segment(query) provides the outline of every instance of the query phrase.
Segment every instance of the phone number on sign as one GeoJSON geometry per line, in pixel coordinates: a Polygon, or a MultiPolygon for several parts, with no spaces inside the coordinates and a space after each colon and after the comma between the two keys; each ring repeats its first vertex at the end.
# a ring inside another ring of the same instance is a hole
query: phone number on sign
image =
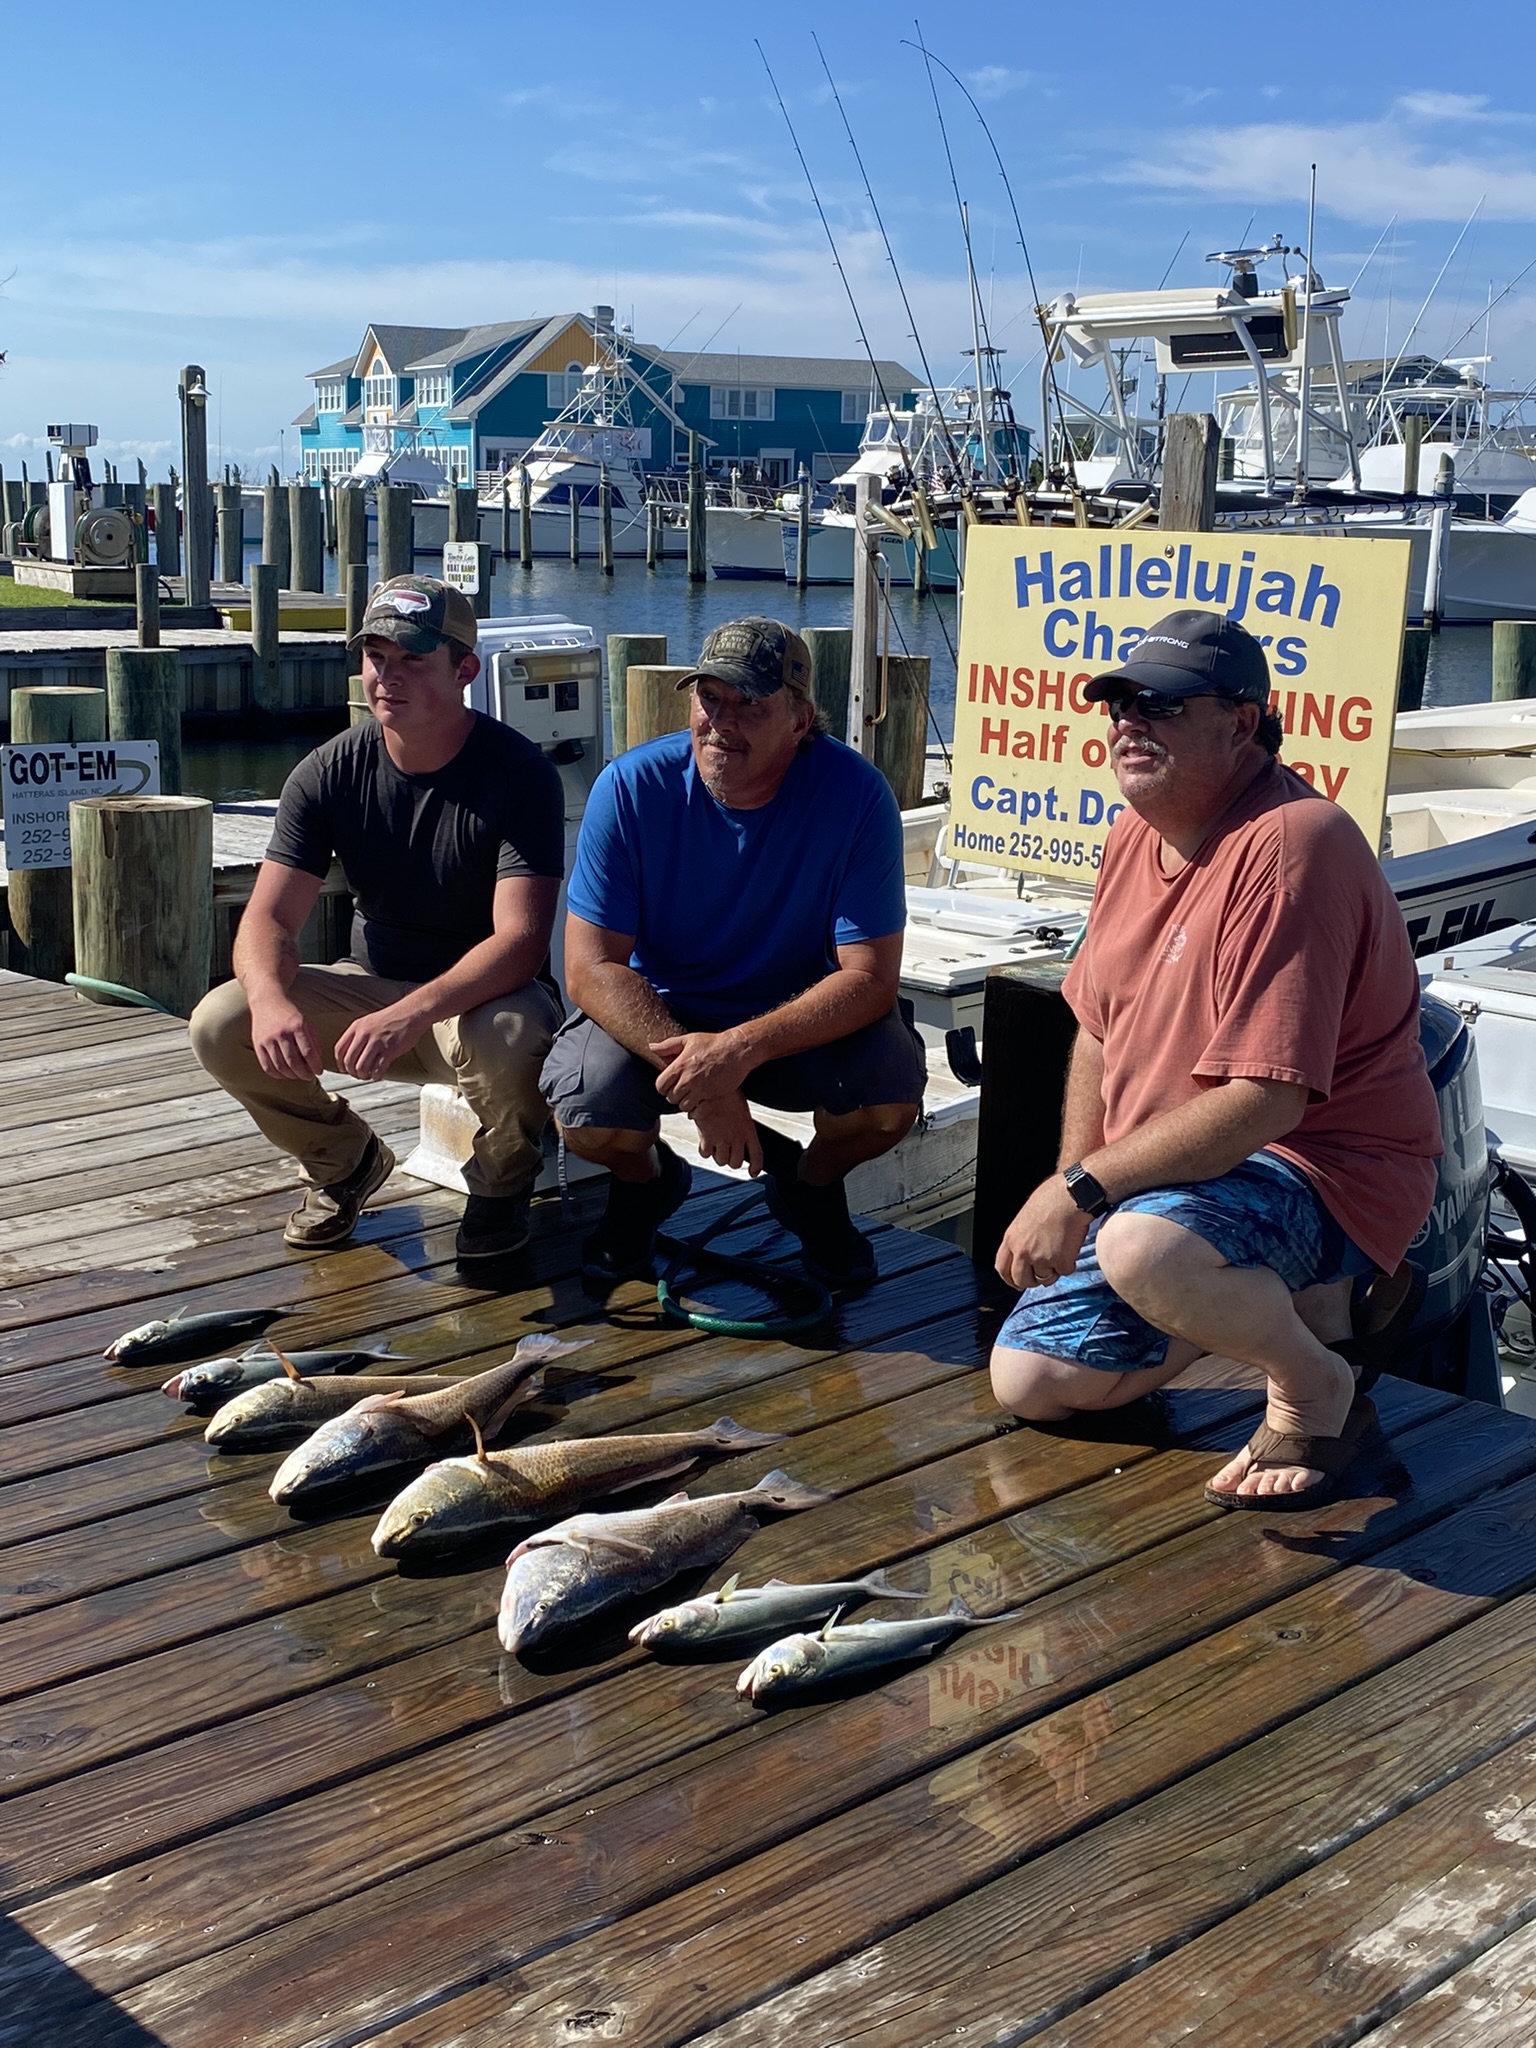
{"type": "Polygon", "coordinates": [[[968,852],[1027,862],[1048,862],[1054,867],[1097,871],[1102,863],[1103,845],[1071,837],[1018,832],[988,832],[957,824],[950,835],[951,850],[956,853],[968,852]]]}

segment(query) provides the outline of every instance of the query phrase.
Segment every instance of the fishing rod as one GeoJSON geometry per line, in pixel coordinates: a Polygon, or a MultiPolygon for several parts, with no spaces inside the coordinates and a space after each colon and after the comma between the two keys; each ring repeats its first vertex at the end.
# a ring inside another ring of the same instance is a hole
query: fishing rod
{"type": "Polygon", "coordinates": [[[1387,389],[1391,377],[1400,365],[1415,334],[1444,276],[1466,235],[1470,230],[1484,202],[1485,195],[1480,198],[1453,244],[1411,326],[1397,355],[1383,379],[1382,389],[1378,396],[1378,415],[1386,410],[1387,389]]]}
{"type": "MultiPolygon", "coordinates": [[[[936,63],[959,89],[970,105],[988,141],[1008,198],[1018,242],[1025,261],[1030,289],[1047,354],[1046,369],[1049,388],[1056,407],[1061,434],[1064,465],[1074,493],[1078,492],[1074,455],[1048,332],[1024,232],[1011,184],[993,134],[968,87],[949,65],[929,50],[922,38],[921,23],[914,21],[918,42],[903,44],[919,51],[928,67],[936,63]]],[[[1042,450],[1042,458],[1048,455],[1048,447],[1042,450]]],[[[1049,420],[1045,424],[1048,439],[1049,420]]]]}
{"type": "MultiPolygon", "coordinates": [[[[844,127],[849,144],[862,179],[867,200],[881,236],[909,325],[909,335],[917,349],[930,390],[937,394],[937,388],[915,318],[873,190],[839,92],[818,37],[813,32],[812,39],[844,127]]],[[[958,476],[960,469],[959,457],[940,401],[938,408],[940,431],[958,476]]]]}

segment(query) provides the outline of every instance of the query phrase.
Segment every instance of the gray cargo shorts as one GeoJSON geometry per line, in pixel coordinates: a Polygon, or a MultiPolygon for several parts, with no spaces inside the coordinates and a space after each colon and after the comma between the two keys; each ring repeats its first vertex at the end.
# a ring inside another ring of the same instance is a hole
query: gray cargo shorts
{"type": "MultiPolygon", "coordinates": [[[[921,1104],[927,1073],[922,1043],[902,1002],[882,1019],[837,1041],[764,1063],[748,1076],[742,1088],[749,1101],[788,1112],[821,1109],[836,1116],[887,1104],[921,1104]]],[[[568,1128],[650,1130],[675,1107],[655,1090],[657,1069],[616,1042],[584,1013],[576,1012],[558,1032],[542,1069],[541,1088],[558,1122],[568,1128]]]]}

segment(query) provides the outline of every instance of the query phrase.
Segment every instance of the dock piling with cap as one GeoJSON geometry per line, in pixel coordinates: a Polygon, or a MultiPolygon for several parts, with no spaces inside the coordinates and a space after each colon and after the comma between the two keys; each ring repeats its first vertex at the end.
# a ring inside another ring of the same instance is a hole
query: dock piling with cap
{"type": "Polygon", "coordinates": [[[697,435],[690,432],[687,483],[687,573],[689,582],[706,581],[708,573],[705,519],[705,500],[703,472],[699,456],[697,435]]]}
{"type": "MultiPolygon", "coordinates": [[[[13,867],[9,870],[7,903],[11,932],[9,963],[13,970],[60,983],[75,966],[71,869],[13,867]]],[[[76,745],[107,739],[106,692],[91,688],[45,686],[15,689],[10,700],[11,738],[15,744],[76,745]]]]}
{"type": "Polygon", "coordinates": [[[188,364],[182,371],[179,392],[182,430],[185,603],[190,608],[206,607],[209,601],[213,548],[213,518],[207,466],[207,388],[202,367],[188,364]]]}
{"type": "Polygon", "coordinates": [[[805,589],[808,581],[808,564],[811,490],[809,472],[803,463],[799,469],[796,544],[795,588],[805,589]]]}
{"type": "Polygon", "coordinates": [[[238,585],[244,583],[243,507],[240,486],[226,478],[215,487],[220,581],[238,585]]]}
{"type": "Polygon", "coordinates": [[[275,467],[262,492],[262,562],[275,570],[278,589],[292,587],[292,552],[288,488],[278,481],[275,467]]]}

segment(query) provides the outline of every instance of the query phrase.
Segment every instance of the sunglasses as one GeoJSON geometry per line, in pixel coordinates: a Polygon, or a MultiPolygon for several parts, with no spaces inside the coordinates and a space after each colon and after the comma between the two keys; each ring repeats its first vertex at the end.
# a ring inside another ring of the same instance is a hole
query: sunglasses
{"type": "Polygon", "coordinates": [[[1174,696],[1152,689],[1137,691],[1125,690],[1107,694],[1104,700],[1110,719],[1118,723],[1131,715],[1148,722],[1158,722],[1181,716],[1192,696],[1214,696],[1228,702],[1238,701],[1220,692],[1211,691],[1195,692],[1185,696],[1174,696]]]}

